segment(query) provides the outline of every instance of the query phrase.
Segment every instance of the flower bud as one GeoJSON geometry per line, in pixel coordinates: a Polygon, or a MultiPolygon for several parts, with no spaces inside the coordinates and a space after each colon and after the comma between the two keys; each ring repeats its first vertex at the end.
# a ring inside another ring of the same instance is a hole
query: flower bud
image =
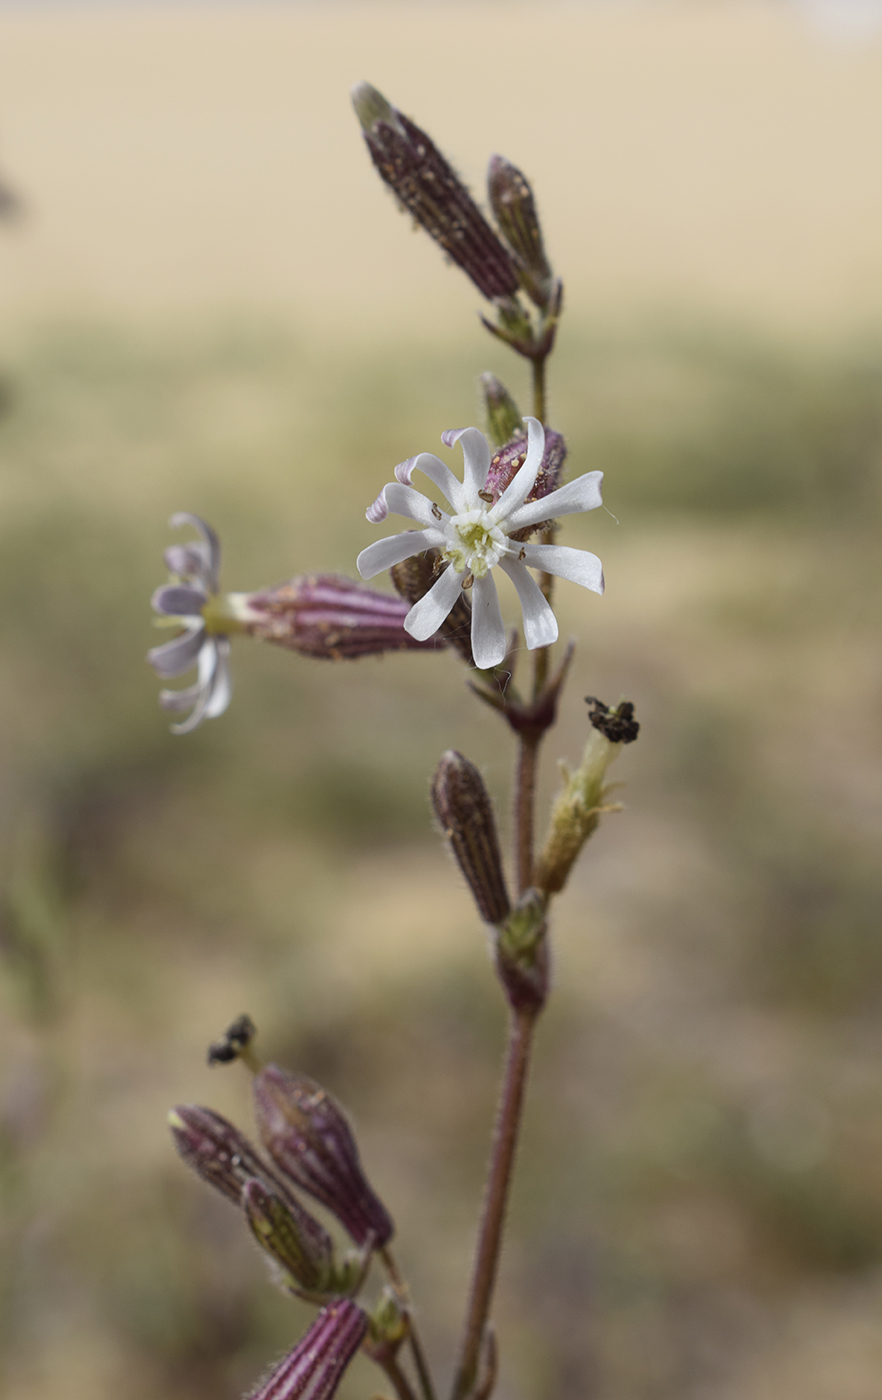
{"type": "Polygon", "coordinates": [[[491,206],[503,236],[516,256],[525,290],[537,306],[544,311],[550,306],[553,287],[553,274],[545,253],[540,225],[531,188],[521,171],[503,157],[495,154],[491,159],[488,171],[488,190],[491,206]]]}
{"type": "Polygon", "coordinates": [[[401,599],[372,591],[346,578],[332,575],[313,575],[294,578],[278,586],[255,593],[226,595],[220,602],[235,618],[241,629],[259,640],[268,641],[313,657],[336,660],[400,650],[436,650],[444,643],[435,637],[425,642],[418,642],[404,630],[403,623],[409,609],[401,599]]]}
{"type": "Polygon", "coordinates": [[[264,1179],[271,1174],[246,1137],[223,1117],[209,1109],[193,1105],[181,1105],[170,1111],[168,1118],[178,1152],[186,1163],[202,1177],[239,1206],[242,1188],[249,1179],[256,1177],[264,1179]]]}
{"type": "Polygon", "coordinates": [[[322,1310],[301,1340],[281,1363],[251,1393],[247,1400],[331,1400],[346,1369],[366,1335],[368,1324],[367,1315],[349,1299],[342,1299],[331,1304],[322,1310]]]}
{"type": "Polygon", "coordinates": [[[484,921],[496,925],[507,917],[510,906],[501,859],[492,803],[478,769],[459,752],[451,750],[444,754],[433,777],[431,794],[434,810],[484,921]]]}
{"type": "Polygon", "coordinates": [[[469,277],[487,299],[512,296],[519,288],[519,279],[512,258],[444,156],[438,151],[426,133],[395,108],[370,84],[360,82],[352,90],[352,98],[374,166],[402,205],[469,277]]]}
{"type": "MultiPolygon", "coordinates": [[[[440,550],[432,548],[393,566],[389,571],[398,593],[411,605],[424,596],[437,580],[437,564],[440,559],[440,550]]],[[[429,642],[440,643],[440,639],[455,648],[469,665],[474,665],[471,646],[471,607],[465,592],[461,591],[452,609],[429,642]]]]}
{"type": "Polygon", "coordinates": [[[488,371],[479,376],[484,396],[488,435],[494,444],[501,447],[517,435],[522,435],[526,432],[521,415],[514,400],[506,388],[496,376],[488,371]]]}
{"type": "Polygon", "coordinates": [[[564,769],[565,782],[553,805],[551,821],[544,848],[538,860],[535,876],[535,886],[549,894],[559,892],[564,886],[574,863],[585,842],[596,830],[603,812],[617,809],[607,804],[608,790],[605,785],[606,770],[620,752],[623,744],[636,738],[639,726],[633,717],[635,707],[629,702],[624,702],[611,713],[605,705],[591,697],[594,708],[590,715],[593,728],[585,748],[581,765],[572,775],[564,769]]]}
{"type": "Polygon", "coordinates": [[[313,1293],[331,1291],[328,1286],[332,1281],[334,1266],[333,1242],[325,1229],[290,1196],[285,1199],[255,1176],[248,1180],[242,1189],[241,1200],[251,1230],[260,1245],[302,1289],[313,1293]]]}
{"type": "Polygon", "coordinates": [[[300,1187],[321,1202],[338,1218],[359,1246],[384,1247],[395,1230],[391,1218],[364,1178],[354,1137],[340,1107],[321,1087],[305,1076],[288,1074],[271,1063],[253,1078],[254,1110],[262,1140],[277,1166],[300,1187]]]}

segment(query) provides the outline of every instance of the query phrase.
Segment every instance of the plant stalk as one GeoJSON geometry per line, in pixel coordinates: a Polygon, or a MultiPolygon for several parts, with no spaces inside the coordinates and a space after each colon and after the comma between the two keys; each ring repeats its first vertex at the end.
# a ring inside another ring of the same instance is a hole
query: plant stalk
{"type": "Polygon", "coordinates": [[[408,1341],[417,1373],[423,1400],[436,1400],[434,1388],[424,1351],[419,1337],[410,1304],[407,1285],[388,1246],[380,1250],[379,1253],[402,1308],[405,1312],[408,1320],[408,1341]]]}
{"type": "Polygon", "coordinates": [[[468,1400],[476,1384],[482,1344],[490,1310],[497,1272],[508,1196],[521,1120],[533,1033],[537,1015],[536,1009],[511,1012],[509,1037],[481,1220],[469,1302],[463,1334],[461,1353],[452,1394],[453,1400],[468,1400]]]}

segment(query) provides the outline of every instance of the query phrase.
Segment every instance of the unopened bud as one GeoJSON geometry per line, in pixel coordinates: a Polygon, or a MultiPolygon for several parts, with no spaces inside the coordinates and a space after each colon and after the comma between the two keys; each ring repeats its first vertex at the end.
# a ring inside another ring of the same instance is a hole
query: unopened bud
{"type": "Polygon", "coordinates": [[[305,1076],[288,1074],[273,1064],[266,1066],[253,1080],[254,1107],[261,1138],[278,1168],[331,1211],[359,1245],[380,1248],[392,1237],[394,1226],[386,1210],[366,1181],[353,1134],[340,1107],[321,1087],[305,1076]]]}
{"type": "Polygon", "coordinates": [[[366,1314],[349,1299],[341,1299],[323,1309],[301,1340],[281,1363],[250,1394],[247,1400],[330,1400],[336,1391],[344,1373],[367,1333],[368,1321],[366,1314]]]}
{"type": "Polygon", "coordinates": [[[580,767],[571,775],[564,769],[565,782],[553,805],[550,825],[544,848],[538,860],[535,878],[535,886],[549,894],[559,892],[564,886],[575,861],[585,842],[595,832],[604,811],[617,810],[607,802],[608,790],[605,786],[606,773],[610,764],[618,755],[624,743],[636,738],[639,726],[633,717],[634,706],[625,701],[612,716],[602,702],[593,701],[597,715],[592,714],[592,731],[587,742],[580,767]],[[612,739],[606,734],[611,724],[616,739],[612,739]]]}
{"type": "Polygon", "coordinates": [[[526,433],[522,418],[514,400],[506,388],[496,376],[488,371],[479,376],[484,397],[488,434],[494,444],[501,447],[517,435],[526,433]]]}
{"type": "Polygon", "coordinates": [[[478,769],[459,752],[451,750],[444,754],[433,777],[431,795],[435,812],[484,921],[495,925],[505,919],[511,909],[504,876],[492,803],[478,769]]]}
{"type": "Polygon", "coordinates": [[[503,157],[495,154],[491,159],[488,172],[488,190],[491,206],[503,236],[515,255],[522,274],[524,287],[531,299],[543,310],[547,309],[551,301],[553,286],[553,275],[544,250],[541,229],[531,188],[521,171],[503,157]]]}
{"type": "Polygon", "coordinates": [[[193,1105],[181,1105],[170,1111],[168,1118],[178,1152],[186,1163],[202,1177],[238,1205],[244,1184],[253,1177],[266,1178],[269,1170],[245,1136],[222,1116],[209,1109],[193,1105]]]}
{"type": "Polygon", "coordinates": [[[313,575],[293,578],[278,586],[248,594],[228,594],[218,600],[218,608],[232,617],[238,628],[254,637],[319,659],[356,659],[363,656],[403,650],[436,650],[444,643],[435,637],[421,643],[404,630],[403,622],[409,610],[400,598],[376,592],[342,576],[313,575]]]}
{"type": "Polygon", "coordinates": [[[313,1293],[327,1291],[332,1278],[334,1261],[333,1242],[325,1229],[290,1196],[285,1199],[258,1178],[251,1178],[242,1189],[242,1205],[252,1232],[260,1245],[302,1289],[313,1293]]]}
{"type": "MultiPolygon", "coordinates": [[[[399,594],[411,605],[424,596],[437,581],[440,551],[433,548],[393,566],[390,570],[392,580],[399,594]]],[[[459,652],[469,665],[473,664],[471,644],[471,607],[465,592],[460,590],[454,606],[426,646],[441,639],[459,652]]]]}
{"type": "Polygon", "coordinates": [[[519,279],[512,258],[445,157],[438,151],[426,133],[395,108],[370,84],[360,82],[352,91],[353,101],[373,163],[386,184],[390,186],[401,204],[457,264],[463,269],[486,298],[511,297],[519,288],[519,279]]]}

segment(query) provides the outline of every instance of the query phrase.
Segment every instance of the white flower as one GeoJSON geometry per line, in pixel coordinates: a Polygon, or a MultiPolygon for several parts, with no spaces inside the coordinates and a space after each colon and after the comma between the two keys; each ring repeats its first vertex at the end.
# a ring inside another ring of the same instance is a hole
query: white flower
{"type": "Polygon", "coordinates": [[[184,512],[171,516],[170,527],[192,525],[203,538],[169,548],[164,555],[170,571],[179,581],[156,590],[151,603],[157,612],[178,622],[184,630],[170,642],[152,649],[146,658],[161,678],[168,679],[182,675],[195,665],[198,673],[196,683],[182,690],[161,690],[159,704],[166,710],[177,713],[192,711],[185,720],[171,726],[173,733],[182,734],[192,731],[205,719],[218,716],[227,709],[231,696],[231,684],[228,660],[230,645],[227,635],[209,632],[203,612],[205,605],[217,594],[220,557],[220,541],[209,525],[194,515],[184,512]]]}
{"type": "Polygon", "coordinates": [[[602,594],[604,585],[601,561],[588,551],[515,539],[511,536],[558,516],[594,509],[601,504],[601,472],[593,471],[527,504],[543,459],[545,435],[540,421],[527,417],[528,443],[525,461],[497,500],[485,488],[491,461],[491,448],[483,433],[473,427],[443,433],[442,440],[447,447],[459,441],[464,455],[464,478],[461,484],[438,456],[422,453],[395,468],[396,481],[387,485],[366,513],[370,523],[378,523],[391,511],[425,527],[375,542],[359,554],[356,566],[365,580],[417,554],[436,546],[447,565],[429,591],[410,609],[403,627],[418,640],[428,639],[447,618],[463,587],[471,587],[472,616],[471,641],[475,665],[482,670],[501,664],[506,652],[506,632],[491,571],[498,565],[511,579],[522,607],[525,644],[530,649],[546,646],[558,639],[557,620],[528,568],[550,573],[602,594]],[[411,486],[412,472],[418,468],[439,488],[453,509],[450,515],[411,486]]]}

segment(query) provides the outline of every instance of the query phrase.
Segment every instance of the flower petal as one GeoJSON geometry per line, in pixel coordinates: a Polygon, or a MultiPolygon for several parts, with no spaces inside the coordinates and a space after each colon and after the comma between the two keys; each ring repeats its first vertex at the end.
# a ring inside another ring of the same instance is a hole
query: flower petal
{"type": "Polygon", "coordinates": [[[207,546],[201,541],[190,541],[186,544],[169,546],[164,552],[164,560],[171,574],[185,580],[194,580],[199,584],[206,577],[209,566],[209,552],[207,546]]]}
{"type": "Polygon", "coordinates": [[[178,512],[171,517],[169,522],[170,528],[178,528],[189,524],[198,531],[207,549],[207,566],[205,584],[210,592],[217,593],[219,586],[219,575],[221,551],[218,537],[210,525],[199,517],[188,512],[178,512]]]}
{"type": "Polygon", "coordinates": [[[489,517],[494,525],[505,519],[523,503],[535,484],[544,454],[545,435],[543,426],[538,419],[525,416],[524,420],[528,428],[528,445],[525,460],[509,485],[489,512],[489,517]]]}
{"type": "Polygon", "coordinates": [[[219,636],[215,638],[215,664],[210,686],[210,691],[205,710],[205,718],[214,718],[222,714],[229,706],[232,694],[232,683],[229,663],[230,643],[227,637],[219,636]]]}
{"type": "Polygon", "coordinates": [[[455,571],[449,564],[429,591],[414,604],[404,621],[404,629],[417,640],[424,641],[433,635],[445,620],[459,597],[463,576],[455,571]]]}
{"type": "Polygon", "coordinates": [[[462,487],[464,502],[471,506],[477,503],[478,492],[484,489],[489,471],[491,458],[491,450],[486,436],[474,426],[458,431],[456,438],[463,451],[464,463],[464,474],[462,487]]]}
{"type": "Polygon", "coordinates": [[[527,649],[534,649],[551,644],[558,639],[559,631],[557,622],[550,605],[525,565],[517,560],[502,559],[500,566],[515,586],[522,609],[524,630],[524,638],[527,649]]]}
{"type": "Polygon", "coordinates": [[[589,511],[602,504],[600,485],[603,475],[601,471],[593,471],[582,476],[545,496],[516,508],[507,517],[506,526],[509,531],[516,530],[567,514],[589,511]]]}
{"type": "Polygon", "coordinates": [[[171,641],[148,651],[147,660],[161,678],[168,679],[181,675],[191,668],[197,661],[206,636],[204,624],[199,625],[187,630],[171,641]]]}
{"type": "Polygon", "coordinates": [[[496,587],[490,573],[482,579],[475,579],[472,591],[472,617],[471,640],[474,663],[478,669],[489,669],[501,663],[506,653],[506,631],[501,614],[496,587]]]}
{"type": "Polygon", "coordinates": [[[365,511],[365,516],[369,523],[376,524],[380,523],[387,518],[389,511],[385,498],[386,487],[385,486],[377,497],[365,511]]]}
{"type": "Polygon", "coordinates": [[[523,562],[530,567],[552,574],[601,594],[605,591],[602,564],[598,557],[588,551],[562,546],[525,543],[522,547],[523,562]]]}
{"type": "Polygon", "coordinates": [[[191,708],[197,702],[205,687],[200,680],[192,685],[180,690],[162,689],[159,695],[159,705],[168,712],[180,713],[191,708]]]}
{"type": "Polygon", "coordinates": [[[433,453],[420,453],[395,469],[396,479],[407,485],[411,485],[411,475],[414,470],[419,470],[436,485],[456,512],[460,511],[464,508],[465,497],[462,485],[447,465],[433,453]]]}
{"type": "Polygon", "coordinates": [[[177,617],[187,616],[198,617],[208,600],[208,594],[203,590],[185,585],[167,585],[156,589],[150,602],[154,610],[161,614],[177,617]]]}
{"type": "Polygon", "coordinates": [[[421,531],[407,531],[395,536],[385,538],[370,545],[358,555],[356,564],[361,577],[368,580],[385,570],[404,560],[424,551],[432,546],[445,544],[445,538],[442,532],[435,528],[421,531]]]}
{"type": "Polygon", "coordinates": [[[427,527],[436,527],[449,517],[426,496],[411,487],[394,482],[386,486],[383,493],[386,504],[391,511],[427,527]]]}

